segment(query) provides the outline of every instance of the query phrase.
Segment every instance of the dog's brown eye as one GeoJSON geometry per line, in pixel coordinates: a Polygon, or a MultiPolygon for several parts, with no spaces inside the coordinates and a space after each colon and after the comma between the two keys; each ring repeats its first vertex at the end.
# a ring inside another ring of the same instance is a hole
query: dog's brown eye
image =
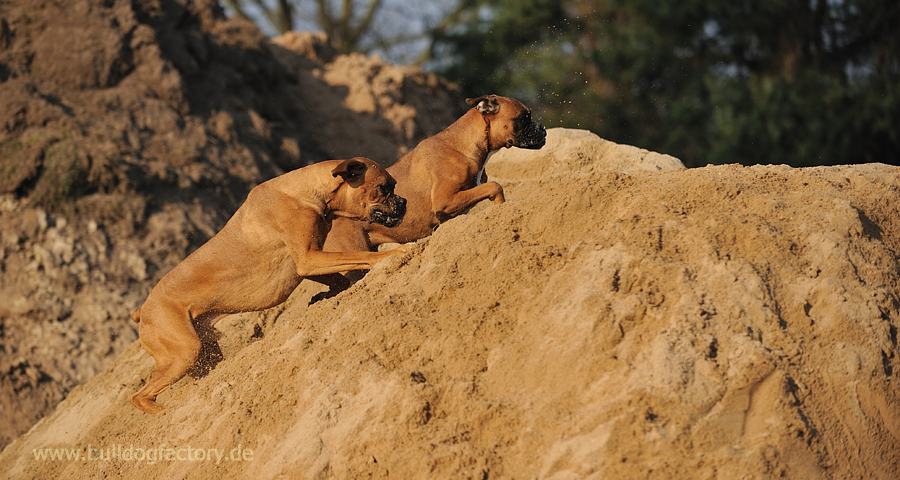
{"type": "Polygon", "coordinates": [[[522,116],[517,117],[514,119],[515,127],[516,131],[520,130],[528,125],[528,120],[526,116],[522,115],[522,116]]]}

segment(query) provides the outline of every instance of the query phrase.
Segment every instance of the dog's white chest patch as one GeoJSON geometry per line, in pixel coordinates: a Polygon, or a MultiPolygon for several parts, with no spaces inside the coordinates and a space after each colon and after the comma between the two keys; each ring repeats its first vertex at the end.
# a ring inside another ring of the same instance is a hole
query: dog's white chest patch
{"type": "Polygon", "coordinates": [[[496,152],[495,151],[488,153],[488,154],[481,168],[476,177],[476,186],[481,185],[487,163],[490,159],[496,152]]]}

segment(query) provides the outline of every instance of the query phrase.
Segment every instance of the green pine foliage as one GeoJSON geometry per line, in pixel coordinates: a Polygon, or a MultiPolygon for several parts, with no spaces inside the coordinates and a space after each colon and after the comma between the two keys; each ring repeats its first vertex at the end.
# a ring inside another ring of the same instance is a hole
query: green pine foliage
{"type": "Polygon", "coordinates": [[[611,140],[672,154],[695,166],[711,163],[782,163],[797,166],[882,162],[900,165],[900,5],[896,0],[764,0],[725,2],[710,0],[466,0],[457,24],[435,35],[433,68],[458,83],[467,95],[498,93],[516,96],[534,107],[545,125],[588,129],[611,140]]]}

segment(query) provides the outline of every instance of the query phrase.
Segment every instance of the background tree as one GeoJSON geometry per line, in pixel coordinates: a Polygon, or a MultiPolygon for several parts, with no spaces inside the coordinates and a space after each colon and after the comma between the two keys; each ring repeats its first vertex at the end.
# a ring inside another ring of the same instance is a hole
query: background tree
{"type": "Polygon", "coordinates": [[[455,1],[437,0],[421,0],[414,2],[403,0],[225,0],[226,9],[233,14],[256,21],[265,33],[275,36],[291,30],[307,30],[324,31],[339,52],[378,53],[393,62],[402,64],[423,62],[430,51],[431,32],[441,31],[457,19],[459,5],[455,1]]]}
{"type": "Polygon", "coordinates": [[[794,166],[870,162],[900,163],[900,28],[900,3],[893,0],[759,0],[752,2],[724,2],[708,0],[463,0],[452,25],[435,32],[431,67],[460,84],[465,94],[506,93],[532,103],[546,125],[587,128],[606,138],[672,154],[692,165],[711,163],[786,163],[794,166]]]}

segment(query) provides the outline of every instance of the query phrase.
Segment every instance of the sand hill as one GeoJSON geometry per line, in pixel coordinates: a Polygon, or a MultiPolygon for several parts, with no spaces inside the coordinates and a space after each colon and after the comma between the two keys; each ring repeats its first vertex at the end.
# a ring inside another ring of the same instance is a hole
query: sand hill
{"type": "Polygon", "coordinates": [[[505,185],[508,201],[502,205],[483,203],[467,215],[448,221],[406,256],[382,262],[346,293],[306,306],[316,286],[303,284],[286,305],[266,312],[233,316],[220,323],[225,359],[205,378],[183,380],[159,398],[170,410],[156,417],[137,412],[127,400],[152,370],[153,362],[135,342],[96,378],[74,389],[55,411],[2,451],[0,469],[14,478],[206,478],[216,476],[266,478],[710,478],[896,478],[900,474],[897,384],[898,254],[900,169],[882,165],[796,169],[780,166],[683,168],[671,157],[608,142],[584,131],[553,129],[547,147],[536,152],[511,149],[493,157],[487,173],[505,185]],[[36,448],[78,449],[76,460],[35,460],[36,448]]]}
{"type": "Polygon", "coordinates": [[[386,164],[453,121],[466,105],[446,82],[430,74],[358,55],[336,56],[322,36],[292,33],[270,42],[249,22],[226,18],[215,1],[140,0],[90,1],[6,0],[0,8],[0,418],[0,448],[25,431],[63,399],[71,388],[93,377],[138,337],[123,313],[139,305],[158,279],[223,225],[253,186],[279,173],[325,159],[364,155],[386,164]]]}
{"type": "Polygon", "coordinates": [[[229,317],[218,324],[224,360],[203,378],[185,378],[159,399],[170,408],[164,415],[146,416],[127,401],[149,376],[154,362],[139,346],[129,315],[163,274],[220,228],[253,186],[279,173],[320,160],[364,154],[386,164],[460,115],[464,100],[446,82],[415,69],[391,66],[374,57],[335,55],[322,36],[292,33],[268,42],[251,23],[226,19],[214,0],[124,0],[94,1],[5,0],[0,11],[0,411],[0,473],[5,478],[519,478],[900,479],[900,398],[896,382],[900,296],[899,168],[877,164],[799,169],[780,166],[683,168],[677,159],[600,139],[586,131],[553,129],[541,151],[505,150],[492,158],[486,171],[506,188],[507,204],[482,203],[420,242],[408,256],[384,261],[344,294],[308,305],[320,288],[304,282],[287,304],[269,311],[229,317]]]}

